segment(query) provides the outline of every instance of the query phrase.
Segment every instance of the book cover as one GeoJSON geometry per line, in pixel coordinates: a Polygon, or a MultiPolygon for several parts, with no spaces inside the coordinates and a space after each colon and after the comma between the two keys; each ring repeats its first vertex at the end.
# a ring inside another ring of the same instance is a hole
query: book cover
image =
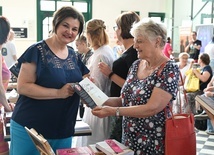
{"type": "Polygon", "coordinates": [[[110,141],[114,141],[112,142],[116,144],[113,147],[109,145],[107,141],[103,141],[96,143],[96,148],[100,150],[106,154],[107,155],[134,155],[134,151],[130,149],[121,143],[113,139],[110,141]],[[120,153],[115,150],[121,150],[123,151],[120,151],[120,153]],[[116,146],[116,149],[115,148],[116,146]]]}
{"type": "Polygon", "coordinates": [[[60,149],[56,150],[56,155],[93,155],[95,154],[91,151],[93,150],[91,150],[87,147],[79,147],[75,148],[71,148],[65,149],[60,149]]]}
{"type": "Polygon", "coordinates": [[[41,154],[44,153],[42,154],[51,155],[55,155],[54,151],[53,150],[46,139],[40,134],[38,134],[36,130],[32,128],[30,129],[29,130],[26,126],[25,128],[26,130],[33,142],[36,147],[41,154]]]}
{"type": "Polygon", "coordinates": [[[84,78],[81,82],[77,83],[74,83],[71,85],[75,91],[88,105],[91,109],[92,109],[97,106],[102,106],[104,102],[108,100],[108,96],[99,89],[92,81],[87,78],[84,78]]]}

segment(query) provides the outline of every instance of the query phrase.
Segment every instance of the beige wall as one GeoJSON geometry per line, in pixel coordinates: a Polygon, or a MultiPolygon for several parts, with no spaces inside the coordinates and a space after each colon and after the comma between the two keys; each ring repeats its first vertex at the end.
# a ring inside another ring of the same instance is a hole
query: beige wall
{"type": "MultiPolygon", "coordinates": [[[[135,11],[139,11],[141,18],[148,16],[148,12],[162,12],[166,13],[165,23],[167,26],[168,32],[168,36],[172,36],[172,30],[174,27],[174,36],[173,45],[176,52],[179,47],[179,28],[181,25],[183,20],[190,20],[191,8],[191,0],[175,0],[175,9],[174,7],[175,14],[174,23],[175,25],[172,29],[172,0],[93,0],[93,6],[92,18],[98,18],[102,19],[106,22],[108,34],[109,34],[112,47],[114,43],[114,32],[112,28],[115,24],[115,19],[122,11],[126,11],[130,10],[135,11]]],[[[16,47],[17,45],[18,57],[25,51],[27,47],[36,42],[36,0],[20,0],[18,3],[18,0],[0,0],[0,4],[3,8],[3,15],[7,17],[10,21],[12,27],[24,27],[28,28],[28,38],[24,39],[15,39],[16,47]]],[[[205,4],[199,0],[201,4],[194,4],[194,14],[196,14],[199,9],[205,4]]],[[[196,25],[200,22],[200,18],[195,20],[194,24],[196,25]]],[[[211,12],[207,7],[203,12],[211,12]]]]}

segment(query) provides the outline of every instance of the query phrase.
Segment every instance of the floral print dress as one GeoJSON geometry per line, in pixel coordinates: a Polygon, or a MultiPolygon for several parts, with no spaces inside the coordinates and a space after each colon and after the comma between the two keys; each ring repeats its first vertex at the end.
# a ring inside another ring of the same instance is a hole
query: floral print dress
{"type": "MultiPolygon", "coordinates": [[[[166,91],[172,95],[171,103],[174,99],[175,100],[178,87],[179,74],[179,70],[177,65],[172,61],[167,62],[162,70],[158,76],[158,71],[160,67],[155,70],[154,72],[144,79],[138,79],[137,74],[138,67],[140,62],[140,59],[134,62],[129,71],[128,76],[124,85],[121,92],[123,106],[125,107],[137,105],[142,105],[147,103],[151,96],[154,87],[158,87],[166,91]]],[[[165,125],[165,114],[163,110],[156,114],[152,116],[145,118],[123,117],[123,137],[122,139],[123,143],[131,149],[134,150],[135,154],[142,155],[159,155],[164,154],[164,147],[165,125]]]]}

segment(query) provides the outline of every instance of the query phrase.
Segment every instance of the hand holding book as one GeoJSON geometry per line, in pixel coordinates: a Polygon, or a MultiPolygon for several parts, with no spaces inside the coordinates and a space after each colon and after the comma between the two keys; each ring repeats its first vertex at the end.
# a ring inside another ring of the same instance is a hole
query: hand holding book
{"type": "Polygon", "coordinates": [[[75,91],[87,105],[89,107],[92,109],[96,107],[97,106],[102,106],[104,102],[108,100],[108,96],[99,89],[92,81],[87,78],[84,78],[81,82],[77,83],[70,84],[75,91]]]}

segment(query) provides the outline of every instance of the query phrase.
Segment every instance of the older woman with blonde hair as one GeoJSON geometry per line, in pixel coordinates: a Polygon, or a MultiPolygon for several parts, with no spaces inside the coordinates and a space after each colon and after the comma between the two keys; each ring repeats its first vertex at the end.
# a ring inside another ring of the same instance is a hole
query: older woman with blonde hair
{"type": "Polygon", "coordinates": [[[93,114],[101,118],[109,116],[123,116],[123,129],[122,142],[131,149],[134,150],[135,154],[156,154],[163,155],[165,146],[163,142],[165,138],[165,115],[164,110],[168,104],[175,100],[178,86],[179,74],[178,66],[172,61],[164,55],[162,51],[166,41],[167,32],[165,27],[162,23],[158,23],[150,19],[146,20],[142,20],[132,26],[131,33],[134,37],[134,47],[138,52],[138,58],[132,65],[129,70],[128,75],[121,91],[121,96],[109,98],[105,103],[106,107],[97,107],[92,110],[93,114]]]}
{"type": "Polygon", "coordinates": [[[178,59],[179,57],[179,62],[177,62],[177,64],[180,70],[181,76],[180,78],[179,76],[179,89],[176,100],[173,103],[173,113],[180,113],[180,103],[181,105],[181,109],[183,113],[189,113],[191,112],[189,104],[186,103],[184,93],[184,84],[183,82],[182,84],[182,80],[184,81],[186,77],[186,72],[191,68],[193,59],[189,59],[189,57],[190,57],[188,53],[184,52],[183,52],[179,54],[178,59]],[[181,78],[182,76],[182,79],[181,78]]]}
{"type": "MultiPolygon", "coordinates": [[[[183,80],[185,79],[185,74],[188,69],[190,69],[191,65],[191,60],[189,60],[189,54],[185,52],[181,53],[180,53],[178,57],[179,58],[179,62],[177,62],[179,68],[182,76],[183,80]]],[[[179,81],[179,85],[181,85],[181,81],[179,81]]],[[[193,59],[192,60],[193,62],[193,59]]]]}

